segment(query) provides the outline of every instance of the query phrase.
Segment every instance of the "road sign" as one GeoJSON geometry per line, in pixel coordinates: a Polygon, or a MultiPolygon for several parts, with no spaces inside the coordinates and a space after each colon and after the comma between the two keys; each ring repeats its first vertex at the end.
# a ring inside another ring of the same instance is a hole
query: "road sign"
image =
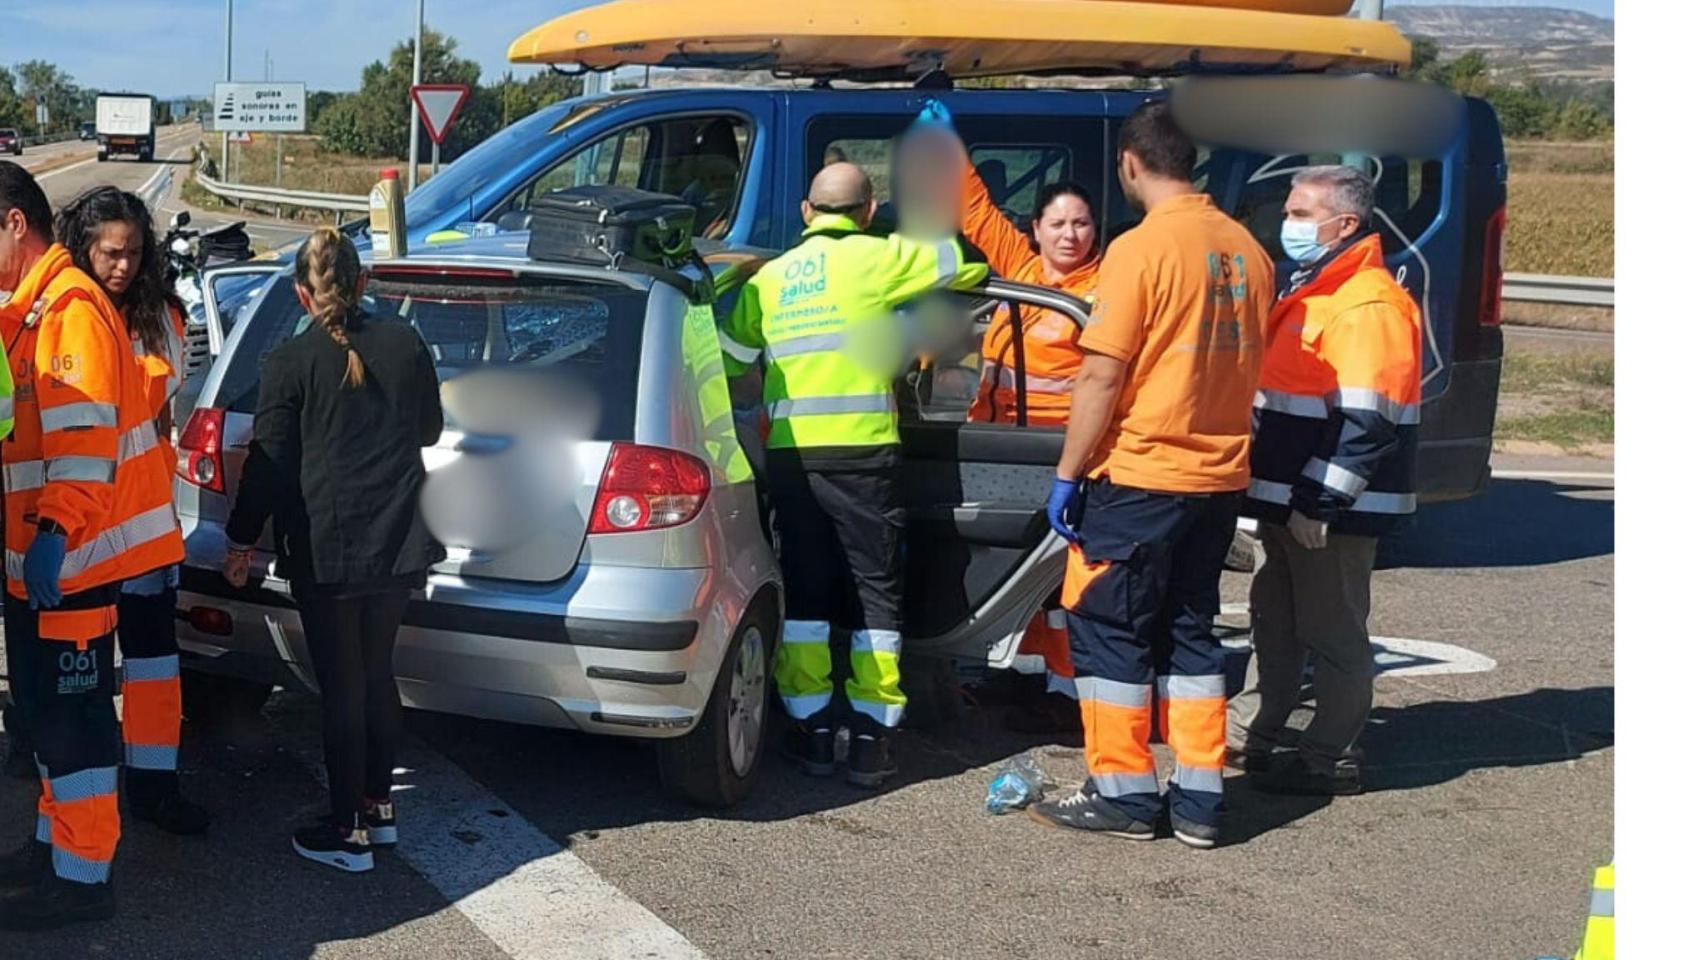
{"type": "Polygon", "coordinates": [[[35,116],[38,127],[45,127],[49,121],[49,111],[46,103],[38,102],[35,109],[35,116]]]}
{"type": "Polygon", "coordinates": [[[250,144],[254,141],[251,135],[248,131],[229,131],[226,138],[229,142],[241,144],[250,144]]]}
{"type": "Polygon", "coordinates": [[[435,144],[442,144],[470,93],[469,87],[462,85],[423,84],[411,87],[411,95],[418,109],[429,136],[435,144]]]}
{"type": "Polygon", "coordinates": [[[275,83],[221,82],[214,85],[214,129],[218,131],[251,131],[289,133],[306,131],[306,92],[304,83],[275,83]]]}

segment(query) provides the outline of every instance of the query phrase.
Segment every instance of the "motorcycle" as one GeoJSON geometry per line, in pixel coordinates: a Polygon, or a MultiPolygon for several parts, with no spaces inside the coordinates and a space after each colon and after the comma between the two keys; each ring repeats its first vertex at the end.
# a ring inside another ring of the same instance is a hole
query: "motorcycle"
{"type": "Polygon", "coordinates": [[[210,337],[201,279],[203,271],[210,267],[253,259],[255,255],[243,221],[237,221],[206,231],[189,228],[190,214],[181,210],[174,218],[164,237],[164,257],[167,280],[186,309],[187,375],[192,376],[208,366],[210,337]]]}

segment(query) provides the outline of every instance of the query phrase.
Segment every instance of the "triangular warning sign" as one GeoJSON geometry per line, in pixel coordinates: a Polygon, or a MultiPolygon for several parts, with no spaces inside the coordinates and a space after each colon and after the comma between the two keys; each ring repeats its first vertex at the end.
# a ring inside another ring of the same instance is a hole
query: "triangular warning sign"
{"type": "Polygon", "coordinates": [[[411,94],[430,138],[436,143],[443,142],[470,93],[469,87],[462,85],[423,85],[411,87],[411,94]]]}

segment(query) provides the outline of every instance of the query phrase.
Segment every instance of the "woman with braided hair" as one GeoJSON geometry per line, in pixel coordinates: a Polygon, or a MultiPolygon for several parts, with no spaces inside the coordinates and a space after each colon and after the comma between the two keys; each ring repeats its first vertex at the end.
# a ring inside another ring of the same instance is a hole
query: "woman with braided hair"
{"type": "Polygon", "coordinates": [[[224,574],[232,586],[243,587],[250,577],[253,547],[270,517],[280,571],[298,605],[321,696],[323,740],[332,813],[293,835],[294,848],[303,857],[356,873],[373,868],[372,847],[395,844],[398,825],[391,799],[391,775],[401,731],[401,705],[391,664],[395,640],[411,590],[424,586],[427,568],[445,556],[420,518],[419,501],[426,474],[420,448],[436,444],[443,426],[438,382],[429,350],[411,325],[369,318],[360,305],[366,277],[353,244],[337,230],[324,226],[313,233],[295,261],[295,292],[309,320],[298,335],[274,349],[263,365],[253,434],[227,530],[230,540],[224,574]]]}

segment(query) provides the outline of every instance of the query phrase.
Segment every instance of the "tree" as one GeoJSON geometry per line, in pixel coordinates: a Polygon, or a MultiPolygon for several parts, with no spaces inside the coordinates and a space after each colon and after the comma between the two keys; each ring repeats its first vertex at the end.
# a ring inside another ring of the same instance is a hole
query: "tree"
{"type": "Polygon", "coordinates": [[[67,129],[77,121],[76,102],[76,88],[70,76],[53,64],[37,59],[17,65],[16,72],[23,98],[28,102],[26,122],[35,129],[35,104],[47,104],[50,121],[46,128],[36,128],[38,133],[45,133],[57,129],[67,129]]]}
{"type": "Polygon", "coordinates": [[[1531,81],[1523,86],[1503,85],[1495,87],[1488,91],[1486,98],[1498,115],[1503,134],[1512,138],[1538,138],[1548,136],[1554,124],[1557,111],[1539,86],[1531,81]]]}
{"type": "Polygon", "coordinates": [[[1416,36],[1411,38],[1412,50],[1411,65],[1402,72],[1405,77],[1429,77],[1440,57],[1440,46],[1434,38],[1425,36],[1416,36]]]}
{"type": "MultiPolygon", "coordinates": [[[[326,145],[333,150],[366,156],[406,157],[408,150],[409,111],[414,109],[409,95],[414,51],[412,39],[396,44],[386,61],[376,61],[364,68],[360,91],[326,106],[319,117],[326,145]]],[[[423,32],[422,82],[477,86],[480,70],[478,62],[456,57],[457,41],[429,28],[423,32]]],[[[488,92],[477,91],[462,112],[443,149],[442,156],[449,160],[496,131],[502,107],[488,92]]],[[[422,131],[422,155],[431,148],[422,131]]]]}
{"type": "Polygon", "coordinates": [[[1600,139],[1610,132],[1610,123],[1605,114],[1584,100],[1572,99],[1559,110],[1553,122],[1550,132],[1554,138],[1570,140],[1600,139]]]}
{"type": "Polygon", "coordinates": [[[18,95],[15,78],[12,71],[0,65],[0,127],[18,128],[25,125],[27,113],[23,103],[18,95]]]}

